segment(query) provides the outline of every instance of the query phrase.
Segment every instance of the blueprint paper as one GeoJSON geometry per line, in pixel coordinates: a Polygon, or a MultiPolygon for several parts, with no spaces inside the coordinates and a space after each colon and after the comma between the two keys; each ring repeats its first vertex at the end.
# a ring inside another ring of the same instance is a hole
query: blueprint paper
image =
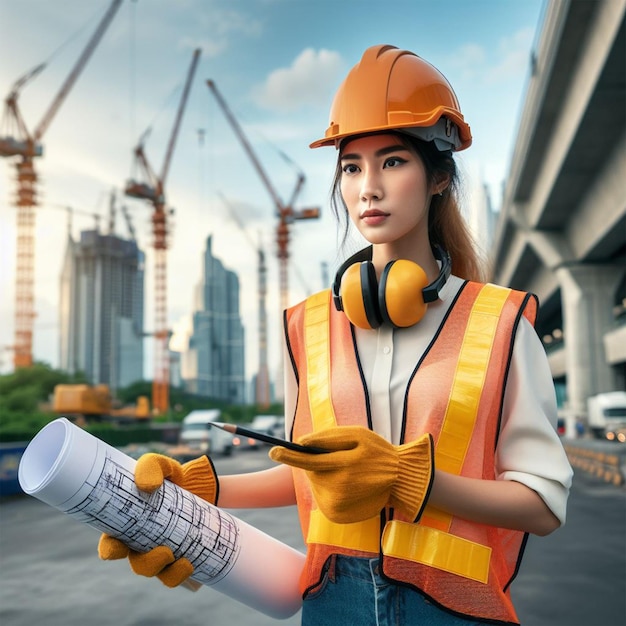
{"type": "Polygon", "coordinates": [[[278,619],[285,619],[298,611],[301,605],[298,582],[305,558],[303,554],[168,481],[151,494],[138,490],[134,482],[135,460],[91,435],[63,417],[45,426],[29,444],[21,459],[18,474],[20,485],[25,492],[78,520],[119,539],[133,549],[142,552],[161,545],[169,546],[177,557],[185,556],[194,566],[193,580],[213,588],[253,608],[278,619]]]}

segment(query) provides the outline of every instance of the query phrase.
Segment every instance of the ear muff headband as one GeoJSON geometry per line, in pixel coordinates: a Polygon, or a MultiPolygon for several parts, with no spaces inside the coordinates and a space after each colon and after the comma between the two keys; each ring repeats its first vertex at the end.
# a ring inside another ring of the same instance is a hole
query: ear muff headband
{"type": "Polygon", "coordinates": [[[439,293],[451,275],[452,263],[449,253],[438,245],[434,245],[432,249],[435,257],[441,264],[440,272],[437,278],[430,284],[425,287],[422,292],[424,300],[427,303],[436,301],[439,297],[439,293]]]}
{"type": "Polygon", "coordinates": [[[342,297],[343,293],[342,280],[349,268],[356,264],[357,265],[364,261],[371,261],[372,257],[372,247],[370,246],[361,250],[347,259],[339,268],[335,276],[332,286],[332,293],[335,306],[337,311],[344,311],[342,297]]]}
{"type": "Polygon", "coordinates": [[[451,260],[449,254],[438,246],[433,246],[434,257],[442,263],[439,275],[431,284],[427,284],[427,278],[423,269],[415,263],[402,259],[388,263],[381,275],[380,285],[377,283],[374,266],[371,262],[372,252],[371,247],[362,250],[348,259],[339,269],[333,283],[333,299],[337,310],[343,311],[351,322],[356,326],[367,329],[377,328],[384,322],[398,328],[411,326],[421,320],[426,311],[427,303],[435,301],[451,273],[451,260]]]}

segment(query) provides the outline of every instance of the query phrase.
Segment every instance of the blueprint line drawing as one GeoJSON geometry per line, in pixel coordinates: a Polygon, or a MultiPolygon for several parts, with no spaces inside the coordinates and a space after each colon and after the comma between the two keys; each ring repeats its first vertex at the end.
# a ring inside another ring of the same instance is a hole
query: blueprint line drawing
{"type": "Polygon", "coordinates": [[[239,528],[232,516],[216,507],[206,507],[189,493],[169,482],[152,494],[145,494],[137,490],[134,484],[133,473],[105,454],[104,460],[96,475],[87,479],[82,499],[64,511],[79,521],[87,523],[106,533],[119,538],[136,551],[145,552],[155,545],[168,545],[177,557],[184,556],[194,565],[194,579],[206,585],[214,584],[231,570],[237,559],[240,548],[239,528]]]}
{"type": "Polygon", "coordinates": [[[134,550],[141,552],[163,545],[170,547],[176,557],[185,556],[194,567],[193,580],[213,588],[264,613],[279,619],[287,618],[299,610],[301,603],[298,581],[305,559],[302,553],[265,534],[232,515],[166,480],[161,487],[151,494],[138,490],[134,481],[135,460],[91,435],[64,418],[59,418],[42,429],[29,444],[21,459],[17,476],[24,491],[75,519],[121,540],[134,550]]]}

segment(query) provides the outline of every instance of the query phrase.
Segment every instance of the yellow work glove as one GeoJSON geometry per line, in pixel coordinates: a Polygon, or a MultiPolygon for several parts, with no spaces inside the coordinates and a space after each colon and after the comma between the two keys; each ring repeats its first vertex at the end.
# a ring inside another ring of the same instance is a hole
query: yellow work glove
{"type": "Polygon", "coordinates": [[[298,444],[323,448],[330,451],[321,455],[290,450],[279,446],[271,448],[269,455],[272,460],[306,470],[317,505],[327,518],[336,523],[353,523],[374,517],[386,506],[394,507],[415,521],[419,518],[430,491],[434,473],[432,436],[428,433],[415,441],[398,446],[393,445],[371,430],[360,426],[344,426],[328,428],[305,436],[298,440],[298,444]]]}
{"type": "MultiPolygon", "coordinates": [[[[219,482],[212,463],[206,455],[181,465],[178,461],[163,455],[148,453],[138,459],[135,470],[135,482],[139,490],[151,493],[160,487],[165,479],[215,505],[219,492],[219,482]]],[[[185,582],[193,573],[193,566],[187,558],[176,559],[168,546],[159,546],[145,553],[140,553],[132,550],[121,541],[106,534],[102,534],[98,546],[99,557],[104,560],[114,560],[128,557],[131,568],[136,574],[149,577],[155,576],[168,587],[175,587],[185,582]]]]}

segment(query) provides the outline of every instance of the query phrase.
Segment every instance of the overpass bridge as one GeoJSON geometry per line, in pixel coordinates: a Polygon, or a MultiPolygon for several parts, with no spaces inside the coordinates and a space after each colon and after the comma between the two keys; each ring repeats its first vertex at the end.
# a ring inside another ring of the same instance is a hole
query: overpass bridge
{"type": "Polygon", "coordinates": [[[602,392],[626,389],[626,35],[625,24],[626,0],[549,0],[531,63],[531,72],[492,248],[492,282],[535,293],[541,302],[537,328],[547,350],[560,404],[571,428],[576,419],[586,419],[586,397],[602,392]]]}

